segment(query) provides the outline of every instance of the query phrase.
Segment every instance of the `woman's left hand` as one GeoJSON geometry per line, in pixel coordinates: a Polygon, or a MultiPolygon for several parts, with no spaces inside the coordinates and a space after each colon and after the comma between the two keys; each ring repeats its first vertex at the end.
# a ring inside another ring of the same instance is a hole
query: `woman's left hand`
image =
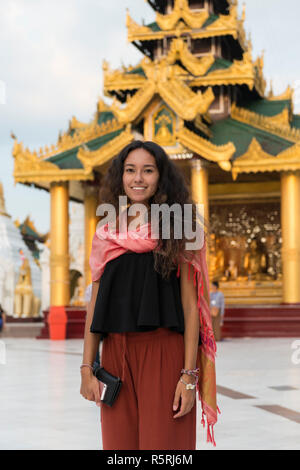
{"type": "MultiPolygon", "coordinates": [[[[176,388],[173,405],[173,411],[176,411],[178,408],[180,399],[181,397],[181,405],[180,409],[172,418],[177,418],[183,416],[191,411],[193,407],[195,402],[196,392],[196,388],[187,390],[186,385],[179,380],[176,388]]],[[[189,376],[183,375],[183,380],[188,383],[195,383],[195,378],[189,376]]]]}

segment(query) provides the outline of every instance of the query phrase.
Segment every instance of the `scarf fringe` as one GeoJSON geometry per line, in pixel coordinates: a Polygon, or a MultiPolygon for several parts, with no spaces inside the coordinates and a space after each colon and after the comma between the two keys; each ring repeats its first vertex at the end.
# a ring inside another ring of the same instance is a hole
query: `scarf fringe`
{"type": "MultiPolygon", "coordinates": [[[[207,443],[212,443],[214,447],[216,447],[216,443],[214,437],[214,422],[213,424],[209,424],[207,416],[206,415],[207,427],[207,443]]],[[[205,413],[203,409],[202,411],[202,416],[201,423],[203,426],[204,429],[205,427],[205,413]]]]}
{"type": "MultiPolygon", "coordinates": [[[[214,363],[217,349],[212,327],[210,314],[204,298],[204,282],[200,265],[195,265],[191,262],[188,262],[188,280],[191,279],[190,271],[192,265],[194,269],[193,278],[193,283],[197,290],[197,305],[199,313],[201,346],[202,352],[214,363]]],[[[210,443],[216,446],[214,435],[214,426],[217,421],[217,413],[220,412],[219,407],[214,411],[209,409],[205,404],[202,399],[200,387],[200,380],[197,384],[198,398],[201,402],[202,410],[202,416],[201,423],[205,429],[205,423],[207,426],[207,443],[210,443]],[[205,421],[205,416],[206,418],[206,424],[205,421]]],[[[180,277],[180,264],[178,264],[177,277],[180,277]]]]}

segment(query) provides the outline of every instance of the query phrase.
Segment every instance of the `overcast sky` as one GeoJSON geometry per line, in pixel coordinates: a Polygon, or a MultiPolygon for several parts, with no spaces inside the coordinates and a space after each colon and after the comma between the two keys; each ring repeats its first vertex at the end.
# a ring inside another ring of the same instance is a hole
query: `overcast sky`
{"type": "MultiPolygon", "coordinates": [[[[39,232],[49,231],[49,214],[50,202],[48,193],[18,184],[14,186],[11,130],[25,146],[33,150],[45,145],[55,144],[60,130],[65,131],[72,116],[87,123],[93,116],[98,97],[102,96],[102,60],[107,59],[112,67],[137,63],[142,57],[135,47],[127,43],[125,22],[127,6],[132,17],[140,23],[143,17],[146,22],[154,21],[154,13],[145,0],[0,0],[0,102],[4,93],[5,102],[0,104],[0,179],[4,186],[7,210],[15,221],[16,217],[22,221],[27,215],[31,215],[39,232]]],[[[254,58],[264,50],[265,64],[264,70],[268,85],[272,79],[274,92],[278,94],[284,91],[289,84],[300,88],[299,27],[300,0],[246,0],[246,31],[251,32],[254,58]]],[[[296,112],[300,113],[300,97],[296,90],[296,112]]]]}

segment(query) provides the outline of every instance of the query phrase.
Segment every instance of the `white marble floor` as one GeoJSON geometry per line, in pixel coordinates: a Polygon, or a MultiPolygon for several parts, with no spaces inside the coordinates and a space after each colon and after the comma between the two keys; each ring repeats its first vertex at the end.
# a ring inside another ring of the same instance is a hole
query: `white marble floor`
{"type": "MultiPolygon", "coordinates": [[[[79,340],[56,341],[15,338],[0,338],[0,449],[101,449],[100,411],[94,403],[84,400],[79,393],[80,385],[79,367],[81,360],[83,341],[79,340]],[[6,352],[6,364],[3,355],[4,347],[6,352]]],[[[297,339],[260,339],[247,338],[243,339],[228,339],[218,344],[217,368],[218,404],[222,413],[215,428],[216,449],[300,449],[300,364],[292,360],[292,343],[297,339]],[[257,406],[280,406],[278,415],[257,406]],[[243,394],[235,396],[234,391],[243,394]],[[282,411],[290,417],[282,416],[282,411]]],[[[204,431],[200,423],[200,408],[198,408],[198,416],[197,449],[215,449],[210,445],[206,444],[204,431]]]]}

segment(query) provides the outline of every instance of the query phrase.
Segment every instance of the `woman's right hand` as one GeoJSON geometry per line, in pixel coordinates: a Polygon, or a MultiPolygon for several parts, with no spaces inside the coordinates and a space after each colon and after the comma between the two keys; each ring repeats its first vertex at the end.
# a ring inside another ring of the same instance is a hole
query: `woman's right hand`
{"type": "Polygon", "coordinates": [[[90,401],[95,401],[96,405],[100,407],[101,402],[100,398],[102,393],[103,387],[103,383],[101,382],[95,377],[90,369],[86,370],[83,369],[81,373],[81,383],[80,394],[86,399],[90,401]]]}

